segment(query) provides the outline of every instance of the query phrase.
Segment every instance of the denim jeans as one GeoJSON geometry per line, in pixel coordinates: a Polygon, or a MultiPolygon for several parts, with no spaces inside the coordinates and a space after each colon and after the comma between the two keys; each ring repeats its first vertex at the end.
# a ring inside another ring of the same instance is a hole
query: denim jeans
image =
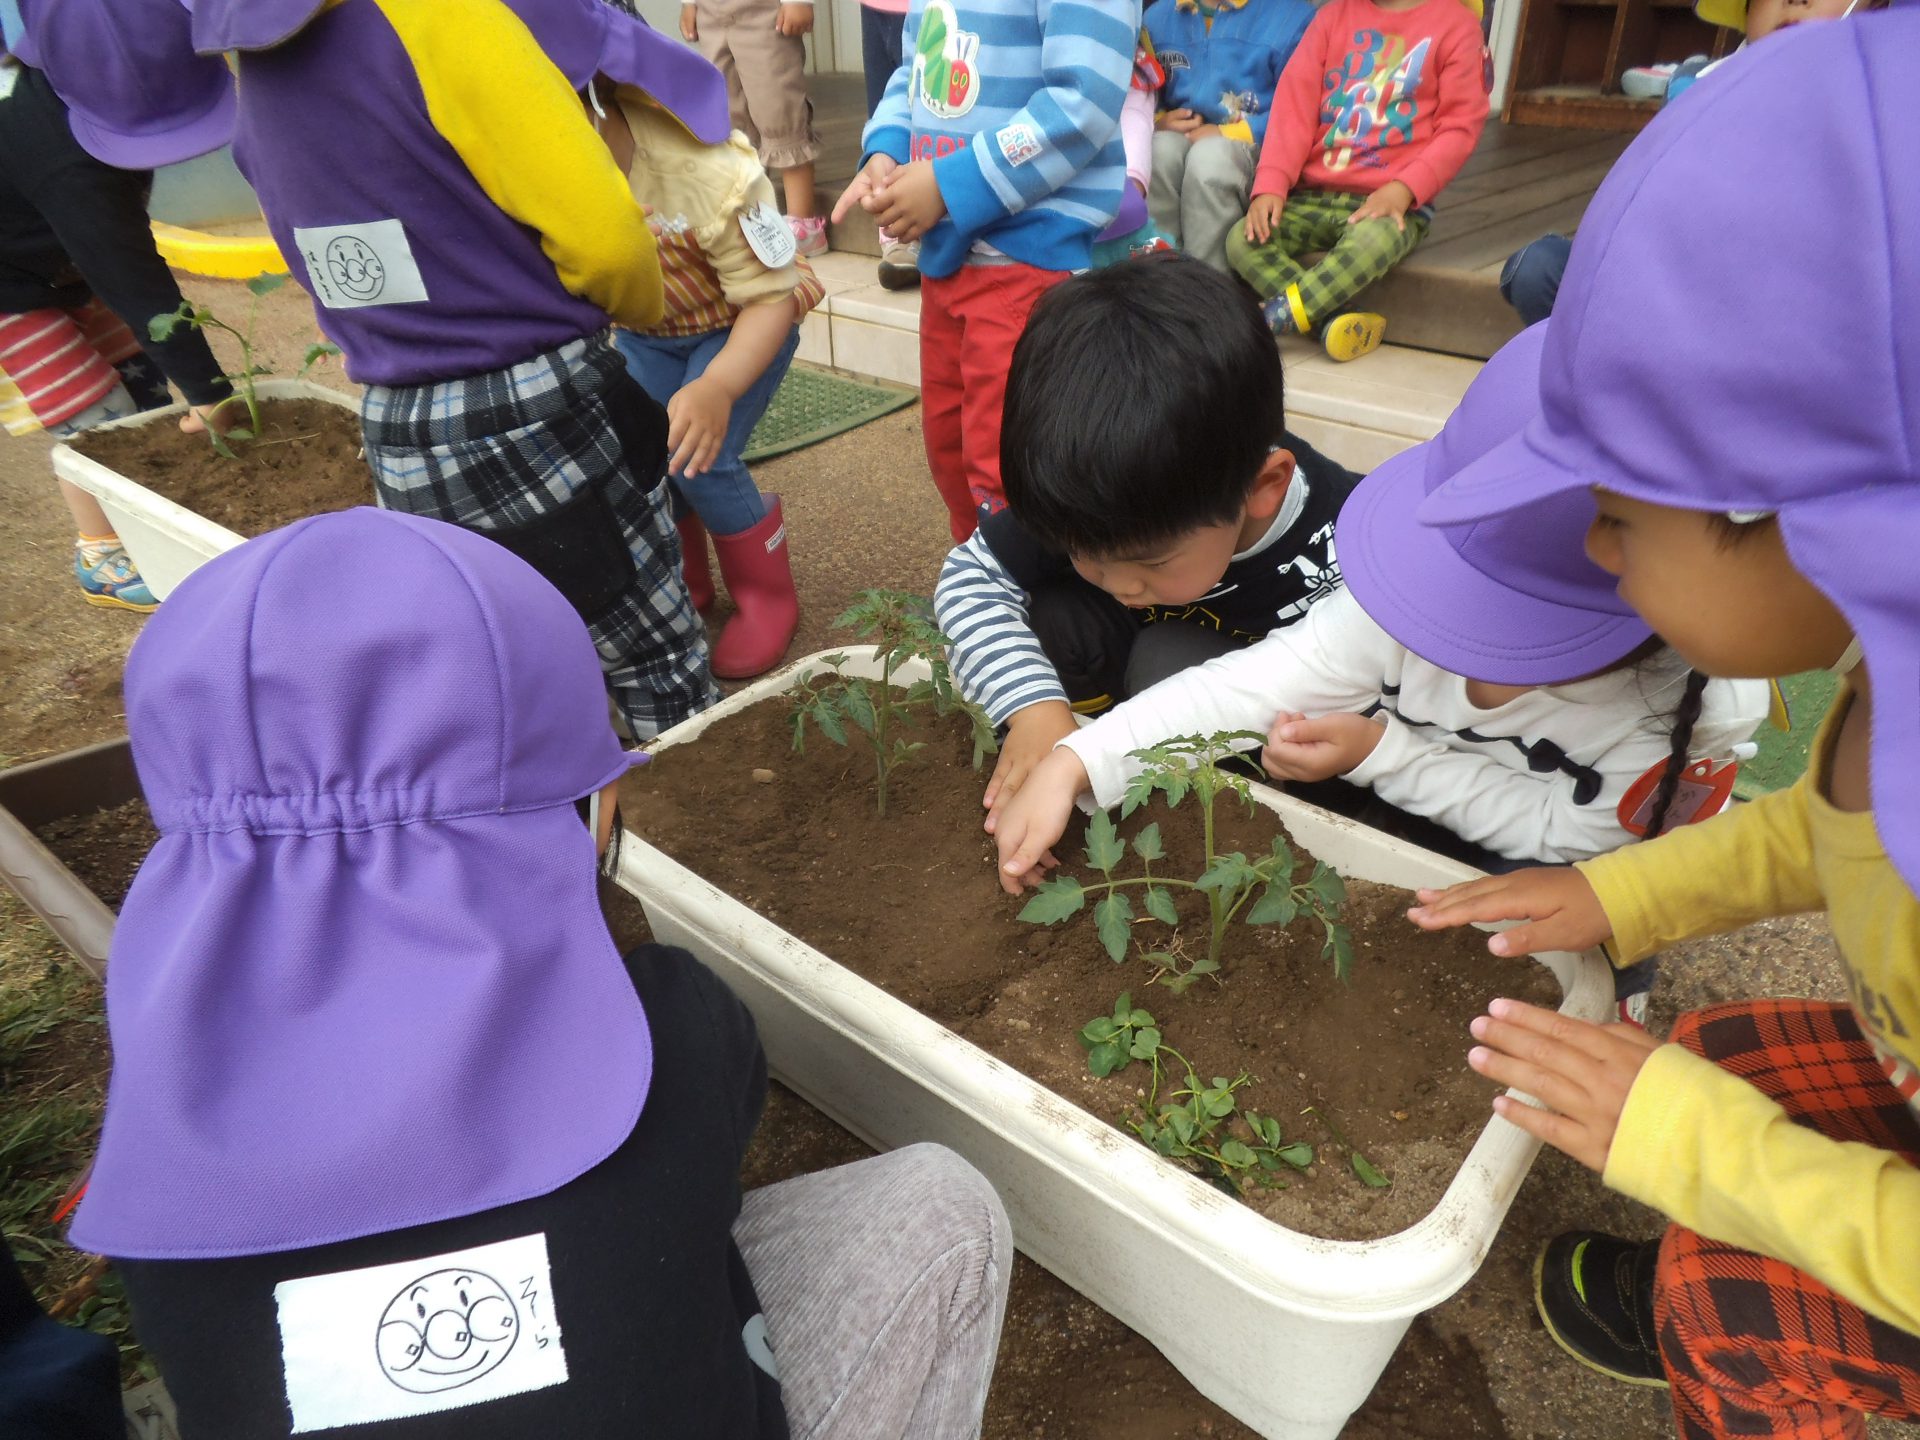
{"type": "Polygon", "coordinates": [[[1571,250],[1571,240],[1556,234],[1549,234],[1533,241],[1512,255],[1504,265],[1499,282],[1502,295],[1517,312],[1525,325],[1531,326],[1551,314],[1571,250]]]}
{"type": "MultiPolygon", "coordinates": [[[[800,337],[797,324],[766,369],[732,407],[723,448],[711,467],[697,477],[669,474],[676,518],[690,505],[710,533],[732,536],[751,528],[764,516],[766,508],[741,456],[754,429],[789,367],[800,337]]],[[[731,336],[728,328],[689,337],[649,337],[617,328],[612,333],[630,374],[663,408],[688,383],[702,376],[731,336]]]]}
{"type": "Polygon", "coordinates": [[[891,14],[863,4],[860,8],[862,55],[868,118],[872,117],[892,76],[903,64],[905,15],[891,14]]]}

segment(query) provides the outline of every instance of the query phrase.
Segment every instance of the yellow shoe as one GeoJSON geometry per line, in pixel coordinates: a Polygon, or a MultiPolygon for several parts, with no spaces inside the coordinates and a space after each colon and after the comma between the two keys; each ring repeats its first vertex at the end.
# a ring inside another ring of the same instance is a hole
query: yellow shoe
{"type": "Polygon", "coordinates": [[[1382,315],[1368,312],[1347,312],[1327,321],[1322,330],[1324,350],[1333,361],[1344,363],[1359,358],[1377,349],[1384,339],[1386,320],[1382,315]]]}

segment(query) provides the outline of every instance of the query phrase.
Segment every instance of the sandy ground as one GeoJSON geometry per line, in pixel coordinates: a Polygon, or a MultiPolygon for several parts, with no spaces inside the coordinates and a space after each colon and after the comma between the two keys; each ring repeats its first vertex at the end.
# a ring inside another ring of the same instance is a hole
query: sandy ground
{"type": "MultiPolygon", "coordinates": [[[[67,576],[69,533],[49,472],[45,440],[0,441],[0,763],[13,763],[122,732],[118,676],[141,620],[80,604],[67,576]]],[[[1586,1225],[1636,1235],[1657,1233],[1657,1217],[1605,1191],[1580,1167],[1548,1151],[1535,1165],[1492,1252],[1475,1280],[1433,1315],[1443,1337],[1465,1336],[1480,1355],[1510,1436],[1609,1440],[1671,1433],[1663,1396],[1609,1382],[1574,1365],[1553,1346],[1531,1314],[1529,1270],[1536,1247],[1556,1230],[1586,1225]]],[[[880,584],[929,594],[947,545],[944,511],[931,488],[920,447],[918,408],[912,407],[837,439],[757,467],[761,487],[784,496],[804,611],[795,656],[835,643],[828,623],[856,590],[880,584]]],[[[1661,1031],[1680,1010],[1748,994],[1839,996],[1844,986],[1824,923],[1805,919],[1762,925],[1673,955],[1656,995],[1655,1028],[1661,1031]]],[[[259,333],[265,353],[289,369],[314,334],[305,297],[291,285],[260,303],[259,333]]],[[[45,943],[20,908],[10,903],[0,912],[0,954],[45,943]]],[[[245,291],[233,283],[189,282],[188,290],[226,316],[245,315],[245,291]]],[[[1166,1436],[1210,1433],[1205,1422],[1173,1422],[1166,1436]]],[[[336,366],[315,378],[352,390],[336,366]]],[[[1876,1427],[1876,1434],[1905,1433],[1904,1427],[1876,1427]]],[[[1078,1396],[1077,1406],[1097,1405],[1098,1397],[1078,1396]]],[[[1063,1391],[1074,1390],[1074,1376],[1061,1376],[1063,1391]]]]}

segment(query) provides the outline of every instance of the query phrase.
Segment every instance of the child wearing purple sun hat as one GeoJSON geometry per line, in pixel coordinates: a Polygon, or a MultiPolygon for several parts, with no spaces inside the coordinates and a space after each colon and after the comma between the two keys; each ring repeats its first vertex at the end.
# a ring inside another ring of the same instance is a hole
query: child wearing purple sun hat
{"type": "Polygon", "coordinates": [[[1585,859],[1698,813],[1676,786],[1654,788],[1643,808],[1635,782],[1674,773],[1692,756],[1722,756],[1749,737],[1767,711],[1766,686],[1695,678],[1612,593],[1611,581],[1578,552],[1592,509],[1582,496],[1523,527],[1494,524],[1431,532],[1411,518],[1419,498],[1453,470],[1512,436],[1535,406],[1544,328],[1524,333],[1487,364],[1438,438],[1384,463],[1357,487],[1341,513],[1335,541],[1348,588],[1317,603],[1302,620],[1249,648],[1182,672],[1126,702],[1064,740],[1032,774],[993,826],[1009,890],[1031,882],[1083,790],[1103,805],[1117,801],[1138,765],[1132,753],[1176,734],[1266,731],[1263,763],[1270,776],[1292,782],[1344,780],[1439,830],[1490,869],[1524,861],[1585,859]]]}
{"type": "Polygon", "coordinates": [[[1911,567],[1920,547],[1920,341],[1920,119],[1911,103],[1909,58],[1920,49],[1920,11],[1895,9],[1771,42],[1698,93],[1686,126],[1650,127],[1623,157],[1588,209],[1543,358],[1539,412],[1520,434],[1454,474],[1421,505],[1434,525],[1528,518],[1592,491],[1599,511],[1587,544],[1638,614],[1695,665],[1714,675],[1775,676],[1828,666],[1846,676],[1800,783],[1707,823],[1567,869],[1530,870],[1421,897],[1418,924],[1524,921],[1489,942],[1497,954],[1608,944],[1619,961],[1768,916],[1825,909],[1847,974],[1849,1002],[1761,999],[1683,1015],[1666,1045],[1624,1027],[1590,1027],[1504,1000],[1474,1024],[1473,1067],[1552,1108],[1495,1100],[1508,1119],[1599,1171],[1608,1185],[1667,1214],[1665,1234],[1642,1242],[1581,1230],[1550,1240],[1536,1263],[1536,1303],[1552,1336],[1581,1362],[1633,1384],[1670,1385],[1678,1432],[1686,1438],[1862,1436],[1861,1413],[1920,1419],[1920,817],[1912,788],[1920,757],[1920,596],[1911,567]],[[1843,281],[1823,268],[1837,214],[1859,240],[1843,281]],[[1678,305],[1694,320],[1648,341],[1642,320],[1678,305]],[[1732,265],[1720,241],[1733,234],[1766,237],[1732,265]]]}
{"type": "Polygon", "coordinates": [[[375,1440],[682,1437],[782,1440],[790,1433],[863,1440],[971,1433],[985,1399],[1013,1255],[1005,1215],[987,1182],[949,1152],[925,1145],[741,1195],[737,1171],[765,1100],[766,1066],[750,1014],[686,952],[647,944],[621,957],[599,909],[598,879],[616,864],[614,786],[635,762],[609,732],[596,650],[567,601],[526,564],[489,540],[426,518],[360,509],[300,521],[215,558],[180,586],[133,647],[125,687],[134,757],[160,836],[129,891],[114,937],[106,1002],[115,1058],[101,1143],[72,1240],[116,1260],[139,1330],[195,1440],[254,1440],[351,1426],[375,1440]],[[333,600],[314,607],[305,576],[333,576],[333,600]]]}

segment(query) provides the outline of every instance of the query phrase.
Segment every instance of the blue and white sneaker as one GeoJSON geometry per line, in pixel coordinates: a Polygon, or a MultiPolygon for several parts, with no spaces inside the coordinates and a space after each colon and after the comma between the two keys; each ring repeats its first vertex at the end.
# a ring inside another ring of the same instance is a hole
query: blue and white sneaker
{"type": "Polygon", "coordinates": [[[139,613],[151,613],[157,609],[159,603],[143,580],[124,547],[116,546],[90,565],[85,549],[75,548],[75,572],[87,604],[123,609],[139,613]]]}

